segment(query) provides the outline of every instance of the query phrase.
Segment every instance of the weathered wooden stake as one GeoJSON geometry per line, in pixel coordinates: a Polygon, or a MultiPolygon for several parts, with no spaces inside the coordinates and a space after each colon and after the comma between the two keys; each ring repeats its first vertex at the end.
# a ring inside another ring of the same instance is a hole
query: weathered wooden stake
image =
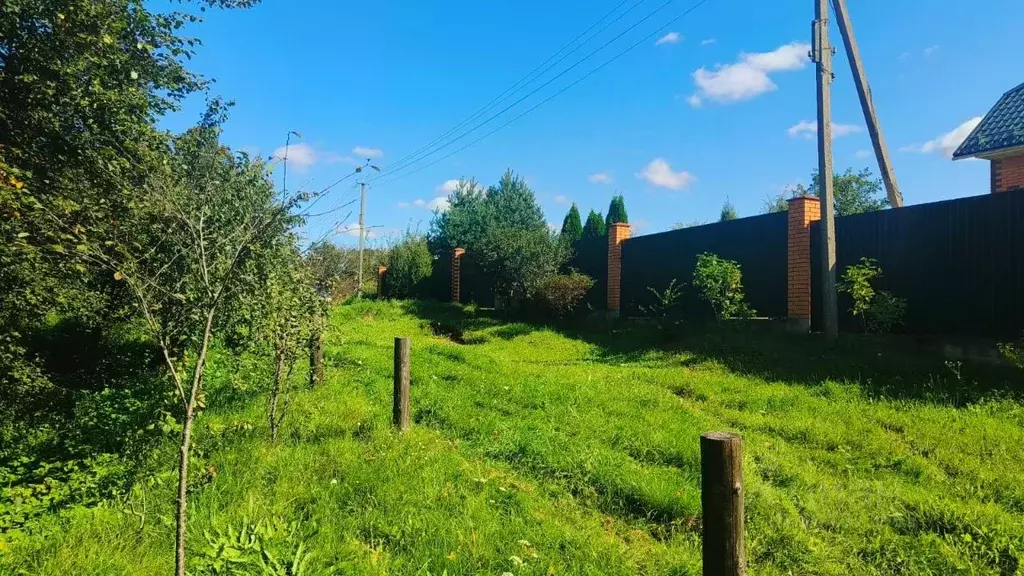
{"type": "Polygon", "coordinates": [[[408,429],[410,421],[410,339],[406,337],[396,337],[394,343],[394,386],[393,409],[393,424],[401,432],[408,429]]]}
{"type": "Polygon", "coordinates": [[[742,484],[742,440],[739,435],[726,432],[710,432],[702,435],[700,440],[701,462],[703,523],[703,576],[745,576],[746,570],[744,547],[744,500],[742,484]]]}
{"type": "Polygon", "coordinates": [[[324,359],[323,334],[318,329],[310,336],[309,343],[310,364],[309,377],[309,387],[312,389],[322,384],[324,380],[324,367],[323,363],[324,359]]]}

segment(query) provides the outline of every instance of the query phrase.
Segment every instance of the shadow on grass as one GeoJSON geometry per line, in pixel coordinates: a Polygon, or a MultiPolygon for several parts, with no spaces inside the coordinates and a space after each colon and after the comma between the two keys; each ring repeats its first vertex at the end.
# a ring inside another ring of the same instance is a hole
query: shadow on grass
{"type": "Polygon", "coordinates": [[[777,322],[759,321],[684,326],[669,340],[656,326],[640,321],[623,321],[612,327],[583,327],[582,321],[574,325],[530,324],[494,311],[433,302],[408,302],[407,310],[418,317],[466,332],[501,326],[488,334],[499,338],[510,339],[544,328],[555,329],[567,337],[588,342],[599,348],[595,360],[612,364],[640,362],[693,367],[708,363],[717,364],[734,373],[797,385],[818,386],[826,380],[857,383],[870,396],[894,399],[912,399],[959,406],[989,399],[1008,398],[1024,401],[1024,372],[1013,367],[976,359],[949,360],[944,353],[944,343],[939,339],[897,335],[883,336],[844,333],[836,343],[828,343],[818,334],[789,334],[777,322]]]}

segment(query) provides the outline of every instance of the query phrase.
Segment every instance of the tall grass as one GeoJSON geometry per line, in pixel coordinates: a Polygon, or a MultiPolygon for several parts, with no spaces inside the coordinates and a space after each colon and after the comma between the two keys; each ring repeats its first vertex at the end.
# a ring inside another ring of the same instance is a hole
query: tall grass
{"type": "MultiPolygon", "coordinates": [[[[296,523],[298,529],[276,544],[288,554],[301,547],[311,555],[306,566],[309,574],[699,574],[700,565],[699,433],[713,429],[737,430],[744,436],[747,507],[747,548],[753,574],[1016,574],[1024,546],[1024,406],[1007,393],[978,395],[962,402],[924,393],[939,386],[973,386],[950,373],[940,359],[904,359],[915,366],[887,375],[866,364],[859,379],[815,356],[817,344],[773,335],[738,335],[667,349],[649,348],[642,329],[588,339],[528,325],[502,323],[456,308],[408,303],[362,302],[335,310],[327,336],[327,385],[298,396],[277,444],[269,443],[261,398],[213,406],[201,419],[190,531],[195,574],[205,570],[196,559],[211,553],[219,534],[273,518],[296,523]],[[399,437],[390,428],[392,337],[412,336],[412,431],[399,437]]],[[[17,539],[1,540],[0,573],[51,574],[166,574],[173,565],[173,475],[169,453],[166,472],[135,488],[131,499],[51,514],[17,539]]],[[[225,357],[212,366],[214,378],[228,379],[232,367],[225,357]]]]}

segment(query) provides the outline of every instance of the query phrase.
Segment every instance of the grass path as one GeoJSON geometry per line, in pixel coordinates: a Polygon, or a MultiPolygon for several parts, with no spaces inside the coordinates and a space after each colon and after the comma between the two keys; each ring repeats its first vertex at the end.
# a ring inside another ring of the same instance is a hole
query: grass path
{"type": "MultiPolygon", "coordinates": [[[[310,554],[308,574],[699,574],[700,563],[699,434],[710,429],[732,429],[744,434],[748,551],[752,574],[1016,574],[1024,554],[1024,409],[1019,402],[989,400],[961,406],[868,394],[866,386],[811,378],[771,382],[725,368],[727,363],[687,350],[622,353],[553,331],[520,324],[498,324],[449,307],[367,302],[336,309],[327,340],[327,386],[297,396],[278,445],[269,444],[260,400],[212,406],[202,419],[190,534],[193,555],[210,557],[219,532],[276,519],[294,526],[276,530],[272,548],[292,556],[300,543],[310,554]],[[412,336],[412,431],[398,438],[390,430],[392,337],[412,336]],[[455,341],[435,334],[426,317],[459,330],[455,341]]],[[[41,523],[34,533],[0,551],[0,574],[166,574],[172,564],[172,474],[169,470],[133,493],[134,514],[122,503],[68,510],[41,523]],[[149,504],[144,519],[137,513],[144,493],[149,504]]],[[[211,373],[226,381],[234,369],[224,357],[211,373]]],[[[936,360],[935,374],[919,374],[920,379],[941,378],[945,368],[936,360]]],[[[614,336],[623,341],[647,336],[629,331],[614,336]]]]}

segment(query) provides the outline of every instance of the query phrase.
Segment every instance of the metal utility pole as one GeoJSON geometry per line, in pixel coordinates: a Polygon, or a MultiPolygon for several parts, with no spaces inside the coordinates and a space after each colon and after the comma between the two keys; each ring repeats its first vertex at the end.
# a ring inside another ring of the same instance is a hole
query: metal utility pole
{"type": "Polygon", "coordinates": [[[819,164],[818,175],[819,196],[821,201],[823,214],[821,229],[822,235],[821,264],[823,330],[828,341],[836,340],[838,333],[838,318],[836,284],[836,267],[832,146],[831,106],[832,58],[834,50],[829,41],[828,0],[815,0],[815,19],[812,24],[812,47],[810,56],[817,66],[817,127],[819,164]]]}
{"type": "Polygon", "coordinates": [[[879,167],[880,174],[885,186],[888,198],[892,207],[903,207],[902,195],[898,186],[886,144],[879,125],[866,75],[860,57],[852,26],[844,0],[833,0],[833,5],[847,54],[860,102],[879,167]]]}
{"type": "Polygon", "coordinates": [[[361,295],[363,286],[364,250],[365,226],[365,197],[366,185],[364,181],[360,185],[360,208],[358,225],[359,227],[359,247],[358,270],[358,281],[357,294],[361,295]]]}

